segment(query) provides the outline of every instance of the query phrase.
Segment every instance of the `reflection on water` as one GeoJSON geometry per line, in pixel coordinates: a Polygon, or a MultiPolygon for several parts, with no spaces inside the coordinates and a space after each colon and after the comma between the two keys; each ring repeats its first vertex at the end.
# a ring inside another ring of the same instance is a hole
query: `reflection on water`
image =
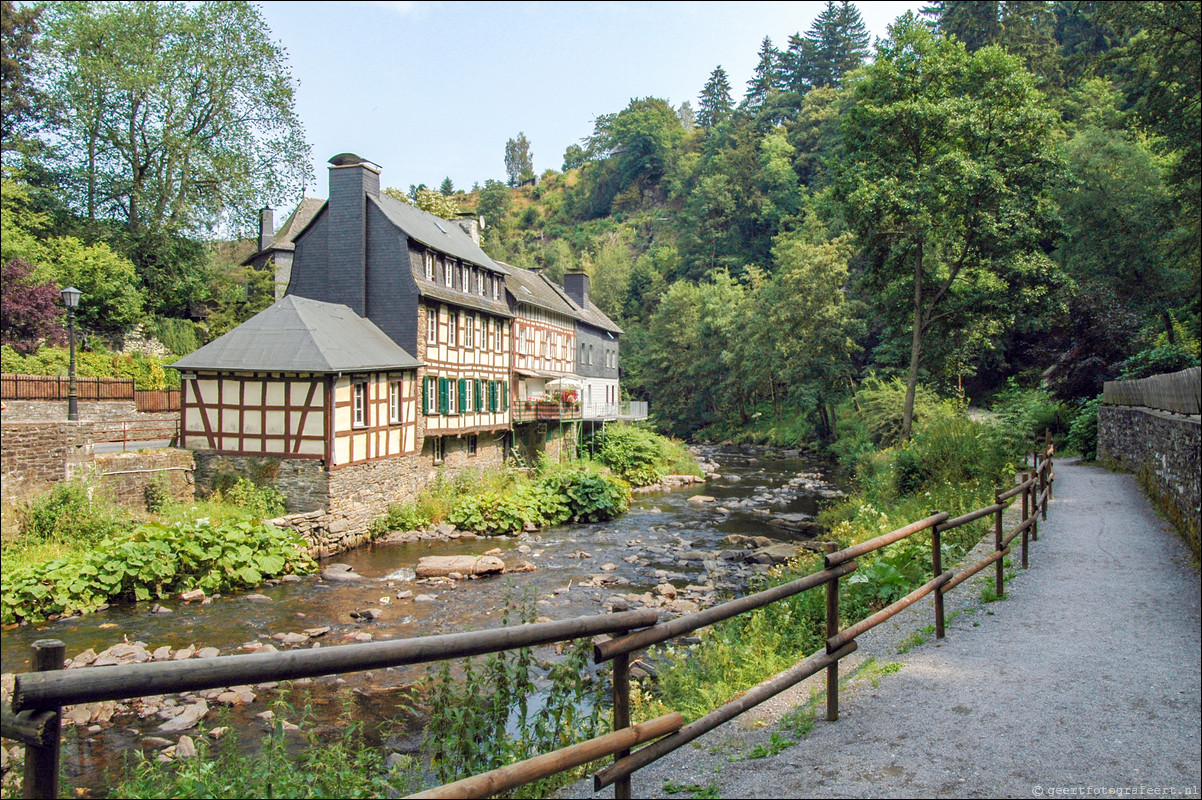
{"type": "MultiPolygon", "coordinates": [[[[364,579],[350,582],[321,582],[315,575],[258,589],[270,602],[253,602],[240,595],[217,597],[208,605],[186,605],[174,598],[164,602],[174,610],[169,614],[150,614],[148,604],[111,608],[95,614],[9,630],[0,634],[0,665],[5,673],[26,670],[30,643],[44,637],[64,640],[68,658],[90,648],[98,652],[123,639],[158,647],[218,647],[225,655],[252,641],[269,641],[272,635],[329,625],[331,631],[314,642],[324,647],[348,642],[357,634],[370,633],[374,641],[498,627],[506,600],[517,588],[537,593],[537,615],[554,619],[599,613],[614,594],[649,591],[666,580],[681,587],[713,580],[720,590],[738,592],[743,576],[712,560],[682,560],[686,551],[721,551],[720,539],[731,534],[765,536],[780,541],[796,540],[798,533],[768,523],[773,516],[815,514],[822,500],[813,492],[789,483],[799,472],[825,471],[828,465],[762,451],[728,448],[705,453],[720,464],[722,477],[703,486],[636,495],[628,514],[606,523],[559,527],[521,537],[403,543],[364,547],[333,559],[348,565],[364,579]],[[459,582],[452,588],[415,582],[414,565],[426,555],[479,555],[498,547],[507,564],[529,559],[538,569],[531,573],[459,582]],[[611,588],[578,586],[610,563],[617,568],[605,573],[629,580],[629,585],[611,588]],[[373,621],[352,618],[351,613],[367,609],[383,612],[373,621]],[[717,498],[714,503],[689,503],[688,498],[701,493],[717,498]],[[397,594],[434,596],[420,602],[397,594]]],[[[425,674],[424,666],[319,678],[307,688],[316,726],[334,726],[343,709],[342,695],[348,695],[356,718],[372,722],[396,717],[399,688],[425,674]]],[[[64,760],[74,783],[103,793],[105,768],[121,762],[111,754],[137,746],[159,721],[117,717],[112,727],[81,737],[64,750],[64,760]]],[[[205,725],[232,724],[246,731],[251,744],[266,725],[253,717],[272,700],[272,692],[260,692],[256,703],[219,712],[229,723],[215,722],[216,712],[206,718],[205,725]]],[[[412,748],[417,740],[410,727],[393,725],[383,737],[393,747],[412,748]]]]}

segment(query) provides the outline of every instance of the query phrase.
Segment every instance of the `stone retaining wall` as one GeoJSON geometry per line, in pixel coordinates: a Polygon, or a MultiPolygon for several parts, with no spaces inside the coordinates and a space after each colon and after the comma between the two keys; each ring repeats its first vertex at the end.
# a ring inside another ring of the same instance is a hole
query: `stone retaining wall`
{"type": "Polygon", "coordinates": [[[96,454],[94,458],[100,484],[108,489],[117,503],[130,508],[146,508],[147,487],[156,482],[163,488],[166,498],[181,502],[194,499],[193,482],[194,463],[191,451],[180,449],[157,449],[132,452],[96,454]]]}
{"type": "MultiPolygon", "coordinates": [[[[5,408],[3,414],[5,421],[48,422],[66,421],[68,412],[68,401],[34,400],[4,400],[5,408]]],[[[78,401],[80,422],[135,420],[141,416],[133,400],[119,400],[115,401],[78,401]]]]}
{"type": "Polygon", "coordinates": [[[195,481],[198,494],[205,497],[226,481],[232,482],[238,477],[246,477],[257,484],[273,486],[285,495],[285,510],[290,513],[305,513],[325,509],[329,506],[330,490],[328,473],[322,461],[317,459],[276,458],[257,456],[235,456],[198,450],[192,451],[195,464],[195,481]]]}
{"type": "Polygon", "coordinates": [[[0,427],[0,497],[5,502],[23,499],[46,490],[53,484],[70,478],[82,469],[91,465],[93,460],[93,424],[89,422],[13,422],[5,419],[0,427]]]}
{"type": "Polygon", "coordinates": [[[1202,420],[1197,416],[1187,416],[1141,407],[1100,405],[1098,409],[1098,460],[1105,465],[1137,473],[1171,520],[1185,535],[1195,555],[1199,556],[1199,532],[1202,527],[1202,420]]]}

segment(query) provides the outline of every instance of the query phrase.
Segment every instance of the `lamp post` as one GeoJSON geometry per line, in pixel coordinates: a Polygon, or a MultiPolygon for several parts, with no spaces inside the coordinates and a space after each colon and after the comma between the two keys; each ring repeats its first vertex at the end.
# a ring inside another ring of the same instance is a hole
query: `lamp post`
{"type": "Polygon", "coordinates": [[[71,285],[61,291],[62,300],[68,311],[69,327],[69,377],[68,400],[68,421],[75,421],[79,420],[75,359],[75,339],[74,316],[82,292],[71,285]]]}

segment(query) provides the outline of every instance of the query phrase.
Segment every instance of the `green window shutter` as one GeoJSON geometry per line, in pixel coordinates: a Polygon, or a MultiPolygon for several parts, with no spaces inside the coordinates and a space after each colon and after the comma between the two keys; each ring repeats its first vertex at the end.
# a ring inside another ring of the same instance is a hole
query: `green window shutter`
{"type": "Polygon", "coordinates": [[[467,380],[462,378],[458,380],[458,410],[461,414],[468,403],[466,403],[467,395],[467,380]]]}
{"type": "Polygon", "coordinates": [[[477,411],[483,411],[484,409],[483,394],[484,396],[483,387],[483,381],[475,380],[474,383],[475,407],[477,411]]]}
{"type": "Polygon", "coordinates": [[[493,412],[497,411],[497,382],[493,381],[489,381],[489,410],[493,412]]]}
{"type": "Polygon", "coordinates": [[[508,383],[502,383],[502,411],[507,411],[509,407],[509,388],[508,383]]]}
{"type": "Polygon", "coordinates": [[[445,414],[449,413],[449,379],[442,377],[438,377],[439,387],[439,414],[445,414]]]}
{"type": "Polygon", "coordinates": [[[431,414],[429,385],[430,381],[430,377],[424,377],[422,383],[422,405],[423,413],[427,415],[431,414]]]}

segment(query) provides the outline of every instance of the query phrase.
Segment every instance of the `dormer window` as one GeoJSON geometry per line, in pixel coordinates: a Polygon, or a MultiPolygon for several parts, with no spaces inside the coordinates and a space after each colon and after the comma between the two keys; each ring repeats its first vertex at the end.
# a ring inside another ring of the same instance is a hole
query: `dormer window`
{"type": "Polygon", "coordinates": [[[454,267],[452,259],[446,259],[444,263],[444,282],[447,287],[453,287],[453,279],[454,267]]]}
{"type": "Polygon", "coordinates": [[[477,271],[477,291],[479,295],[484,296],[485,294],[485,290],[484,275],[483,271],[477,271]]]}
{"type": "Polygon", "coordinates": [[[425,251],[424,256],[425,278],[429,281],[435,281],[435,258],[433,252],[425,251]]]}
{"type": "Polygon", "coordinates": [[[492,297],[494,301],[499,300],[499,288],[500,280],[495,275],[492,279],[492,297]]]}
{"type": "Polygon", "coordinates": [[[470,275],[470,268],[467,263],[463,263],[462,267],[460,287],[464,292],[471,292],[470,275]]]}

